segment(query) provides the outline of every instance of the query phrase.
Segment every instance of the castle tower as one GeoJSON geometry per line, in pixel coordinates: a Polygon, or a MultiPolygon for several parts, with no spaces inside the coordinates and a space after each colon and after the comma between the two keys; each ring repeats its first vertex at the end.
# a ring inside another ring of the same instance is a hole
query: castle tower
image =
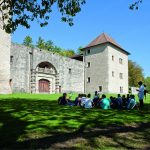
{"type": "Polygon", "coordinates": [[[85,64],[84,71],[85,75],[84,76],[84,85],[85,93],[94,93],[94,91],[98,91],[102,93],[119,93],[123,94],[128,93],[128,56],[130,53],[125,50],[119,45],[109,36],[107,34],[103,33],[95,39],[84,48],[82,49],[84,58],[84,62],[85,64]]]}
{"type": "Polygon", "coordinates": [[[10,77],[10,50],[11,42],[11,38],[10,34],[7,34],[2,28],[3,24],[2,26],[1,16],[0,18],[0,94],[10,94],[11,92],[10,83],[11,85],[10,80],[11,82],[10,77]]]}

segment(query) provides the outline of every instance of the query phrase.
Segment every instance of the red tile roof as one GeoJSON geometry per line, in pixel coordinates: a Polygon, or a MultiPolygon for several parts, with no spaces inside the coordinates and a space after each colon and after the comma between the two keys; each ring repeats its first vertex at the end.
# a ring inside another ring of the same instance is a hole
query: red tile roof
{"type": "Polygon", "coordinates": [[[113,39],[105,33],[103,33],[100,35],[85,47],[81,50],[84,50],[91,47],[98,45],[105,44],[105,43],[109,43],[117,47],[129,55],[130,53],[124,50],[120,45],[116,43],[114,39],[113,39]]]}

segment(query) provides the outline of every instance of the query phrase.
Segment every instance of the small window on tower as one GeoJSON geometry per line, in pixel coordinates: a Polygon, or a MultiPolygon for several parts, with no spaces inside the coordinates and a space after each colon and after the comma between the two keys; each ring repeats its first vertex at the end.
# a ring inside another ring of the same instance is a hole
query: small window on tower
{"type": "Polygon", "coordinates": [[[10,63],[13,63],[13,56],[10,56],[10,63]]]}
{"type": "Polygon", "coordinates": [[[114,77],[114,71],[112,71],[112,77],[114,77]]]}
{"type": "Polygon", "coordinates": [[[87,83],[90,83],[90,77],[87,78],[87,83]]]}
{"type": "Polygon", "coordinates": [[[120,73],[119,75],[120,79],[123,79],[123,73],[120,73]]]}
{"type": "Polygon", "coordinates": [[[114,61],[114,56],[112,54],[112,61],[114,61]]]}
{"type": "Polygon", "coordinates": [[[102,92],[102,86],[99,86],[99,92],[102,92]]]}
{"type": "Polygon", "coordinates": [[[122,64],[123,64],[123,59],[121,58],[119,58],[119,63],[122,64]]]}
{"type": "Polygon", "coordinates": [[[69,74],[73,73],[72,72],[71,68],[69,68],[69,74]]]}
{"type": "Polygon", "coordinates": [[[120,93],[123,93],[123,88],[124,87],[120,86],[120,93]]]}
{"type": "Polygon", "coordinates": [[[90,68],[90,62],[88,62],[87,67],[90,68]]]}

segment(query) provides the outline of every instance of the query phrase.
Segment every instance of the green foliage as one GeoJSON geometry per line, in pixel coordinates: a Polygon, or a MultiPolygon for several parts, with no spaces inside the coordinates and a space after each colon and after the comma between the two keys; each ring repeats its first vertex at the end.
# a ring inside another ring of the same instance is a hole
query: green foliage
{"type": "Polygon", "coordinates": [[[36,42],[37,45],[36,46],[40,49],[45,49],[45,43],[44,39],[43,39],[40,37],[39,36],[37,43],[36,42]]]}
{"type": "Polygon", "coordinates": [[[80,46],[77,51],[77,54],[83,54],[83,51],[80,50],[84,47],[80,46]]]}
{"type": "Polygon", "coordinates": [[[142,67],[137,64],[136,63],[136,62],[131,61],[130,59],[128,63],[129,75],[129,86],[136,86],[134,87],[138,86],[138,82],[140,81],[144,81],[144,78],[143,71],[142,67]]]}
{"type": "Polygon", "coordinates": [[[23,45],[24,45],[28,47],[33,47],[33,43],[31,42],[33,42],[31,37],[30,36],[26,36],[23,41],[23,45]]]}
{"type": "Polygon", "coordinates": [[[150,77],[146,77],[144,81],[145,86],[146,84],[146,89],[148,92],[149,94],[150,92],[150,77]]]}
{"type": "Polygon", "coordinates": [[[21,25],[27,28],[30,28],[30,22],[36,20],[40,25],[42,27],[46,26],[48,23],[49,18],[50,20],[50,15],[52,11],[52,7],[55,3],[57,5],[58,9],[62,16],[61,20],[64,22],[68,22],[68,23],[71,27],[73,24],[73,18],[77,13],[81,11],[81,5],[85,4],[85,0],[28,0],[30,1],[22,0],[16,0],[18,1],[12,0],[14,1],[8,0],[1,0],[0,3],[0,11],[2,15],[2,19],[4,23],[4,25],[3,26],[6,32],[11,33],[15,31],[17,29],[18,25],[21,25]]]}
{"type": "Polygon", "coordinates": [[[143,2],[143,0],[138,0],[136,1],[132,4],[131,4],[129,8],[132,10],[134,9],[138,10],[139,8],[139,4],[143,2]]]}
{"type": "MultiPolygon", "coordinates": [[[[41,37],[39,37],[38,40],[34,46],[39,48],[40,49],[55,53],[56,53],[63,56],[70,57],[74,55],[75,55],[75,54],[74,50],[67,50],[60,48],[62,47],[55,46],[51,40],[46,41],[41,37]]],[[[27,46],[32,45],[31,42],[31,40],[32,38],[28,36],[24,39],[23,44],[23,45],[27,46]]]]}

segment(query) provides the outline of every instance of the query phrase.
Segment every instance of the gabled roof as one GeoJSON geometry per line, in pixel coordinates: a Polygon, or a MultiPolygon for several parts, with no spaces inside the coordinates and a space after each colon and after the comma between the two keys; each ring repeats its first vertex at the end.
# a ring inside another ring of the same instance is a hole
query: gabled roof
{"type": "Polygon", "coordinates": [[[103,33],[100,35],[85,47],[81,49],[83,50],[93,47],[99,45],[107,43],[109,43],[115,46],[129,55],[130,53],[125,50],[117,43],[115,43],[117,42],[105,33],[103,33]]]}

